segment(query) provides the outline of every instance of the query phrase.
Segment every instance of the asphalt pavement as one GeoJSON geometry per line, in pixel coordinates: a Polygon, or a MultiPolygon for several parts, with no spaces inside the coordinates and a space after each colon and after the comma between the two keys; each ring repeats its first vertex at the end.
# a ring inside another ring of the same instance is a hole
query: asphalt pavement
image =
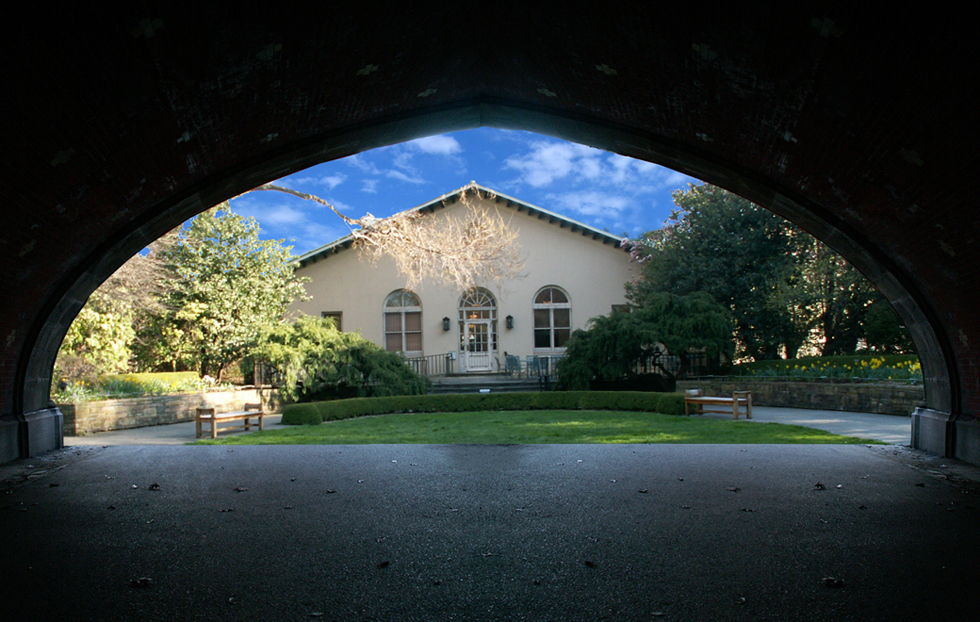
{"type": "Polygon", "coordinates": [[[527,620],[704,621],[975,620],[977,561],[980,557],[978,484],[964,475],[963,465],[930,457],[899,446],[783,445],[583,445],[153,446],[75,447],[0,468],[0,551],[0,598],[4,620],[243,620],[527,620]]]}
{"type": "MultiPolygon", "coordinates": [[[[0,609],[4,620],[244,620],[501,620],[710,621],[975,620],[975,588],[980,548],[980,469],[895,445],[552,445],[185,446],[194,436],[193,423],[70,439],[67,449],[0,467],[0,609]]],[[[875,426],[838,412],[808,417],[809,424],[872,438],[903,433],[908,419],[874,416],[875,426]]],[[[754,421],[791,420],[802,412],[757,408],[754,421]]]]}

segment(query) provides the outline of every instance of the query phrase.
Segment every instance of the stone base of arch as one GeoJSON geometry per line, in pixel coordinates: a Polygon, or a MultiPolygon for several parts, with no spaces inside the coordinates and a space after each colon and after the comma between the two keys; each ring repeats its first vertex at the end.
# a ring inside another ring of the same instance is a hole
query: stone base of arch
{"type": "Polygon", "coordinates": [[[7,415],[0,418],[0,465],[17,459],[33,457],[63,447],[63,415],[58,408],[48,408],[42,410],[20,415],[7,415]]]}
{"type": "Polygon", "coordinates": [[[980,465],[980,423],[976,418],[919,407],[912,413],[912,447],[947,457],[956,458],[974,464],[980,465]]]}

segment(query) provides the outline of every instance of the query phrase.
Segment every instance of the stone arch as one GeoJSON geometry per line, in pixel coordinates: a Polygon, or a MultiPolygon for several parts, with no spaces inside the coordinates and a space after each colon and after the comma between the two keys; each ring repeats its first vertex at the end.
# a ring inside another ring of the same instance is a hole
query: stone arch
{"type": "Polygon", "coordinates": [[[304,146],[214,181],[192,196],[154,206],[155,219],[134,223],[127,233],[105,243],[87,257],[86,266],[57,301],[50,302],[51,310],[43,324],[35,328],[37,335],[22,374],[24,407],[27,411],[45,408],[53,358],[72,318],[95,288],[128,258],[167,231],[197,213],[257,185],[325,161],[434,133],[486,126],[508,129],[520,128],[664,165],[734,192],[788,219],[828,244],[869,278],[894,306],[908,328],[919,352],[926,381],[926,404],[932,410],[950,412],[958,399],[950,347],[938,338],[933,316],[922,303],[922,296],[869,240],[863,239],[841,221],[795,193],[757,181],[733,165],[708,160],[695,153],[679,151],[657,143],[653,137],[629,133],[620,128],[497,102],[468,102],[458,108],[426,114],[413,118],[388,121],[355,133],[329,137],[314,146],[304,146]]]}
{"type": "Polygon", "coordinates": [[[974,417],[980,410],[979,330],[972,311],[980,300],[973,264],[976,223],[971,188],[958,177],[976,158],[971,132],[974,117],[958,65],[948,62],[969,52],[969,22],[942,15],[930,26],[919,14],[879,11],[850,3],[815,12],[803,5],[762,15],[739,7],[710,12],[696,5],[631,7],[629,16],[597,7],[556,16],[544,8],[463,7],[457,14],[429,14],[407,5],[379,16],[366,7],[350,7],[341,19],[275,19],[214,5],[195,7],[193,15],[178,6],[132,7],[101,16],[74,8],[38,38],[30,29],[10,34],[22,61],[10,67],[17,123],[5,134],[4,215],[9,219],[0,235],[8,306],[0,315],[0,405],[0,445],[22,456],[52,446],[53,423],[35,436],[31,414],[45,410],[53,356],[68,325],[90,292],[129,256],[182,220],[242,191],[310,165],[420,136],[483,126],[530,130],[662,164],[738,193],[793,221],[841,253],[882,289],[909,327],[923,361],[928,398],[913,440],[915,445],[980,462],[980,435],[974,417]],[[895,33],[920,33],[895,47],[895,33]],[[466,32],[447,46],[446,33],[466,32]]]}

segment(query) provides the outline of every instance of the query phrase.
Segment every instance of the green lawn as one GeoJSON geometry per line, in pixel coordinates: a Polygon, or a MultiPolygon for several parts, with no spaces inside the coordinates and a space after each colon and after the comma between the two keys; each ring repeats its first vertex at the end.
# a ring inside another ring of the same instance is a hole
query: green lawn
{"type": "Polygon", "coordinates": [[[328,422],[318,425],[307,425],[199,441],[195,444],[526,444],[660,443],[805,444],[866,444],[879,442],[832,434],[824,431],[793,425],[663,415],[644,412],[542,410],[538,411],[489,411],[454,413],[401,414],[372,416],[328,422]]]}

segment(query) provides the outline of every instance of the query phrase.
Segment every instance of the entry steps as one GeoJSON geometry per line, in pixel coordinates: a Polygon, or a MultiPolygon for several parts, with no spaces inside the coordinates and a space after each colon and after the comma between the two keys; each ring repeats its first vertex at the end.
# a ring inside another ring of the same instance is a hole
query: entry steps
{"type": "Polygon", "coordinates": [[[495,374],[471,374],[431,377],[433,383],[428,394],[459,394],[487,392],[491,393],[514,392],[531,392],[545,390],[544,378],[515,378],[493,373],[495,374]]]}

